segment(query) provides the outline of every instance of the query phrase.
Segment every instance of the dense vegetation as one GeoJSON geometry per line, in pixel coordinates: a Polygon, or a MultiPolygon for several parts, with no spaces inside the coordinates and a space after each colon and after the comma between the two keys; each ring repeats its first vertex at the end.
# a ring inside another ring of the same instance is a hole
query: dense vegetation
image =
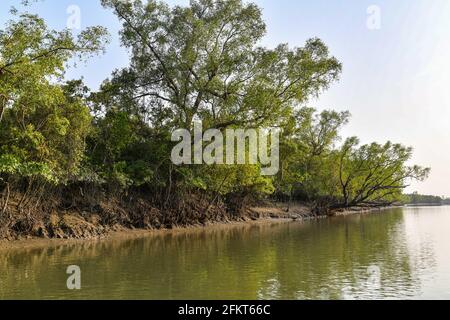
{"type": "Polygon", "coordinates": [[[450,204],[450,199],[448,198],[430,195],[423,195],[419,194],[416,192],[417,193],[409,194],[405,195],[402,202],[405,204],[410,205],[446,205],[450,204]]]}
{"type": "Polygon", "coordinates": [[[403,190],[411,179],[423,180],[428,175],[429,169],[407,166],[413,150],[395,143],[361,145],[356,137],[341,141],[339,131],[351,118],[348,112],[318,111],[307,106],[310,98],[317,96],[340,78],[342,66],[319,38],[308,40],[302,48],[290,48],[286,43],[270,49],[257,45],[265,34],[265,25],[259,7],[236,0],[196,0],[187,7],[170,7],[161,2],[102,0],[103,7],[114,12],[122,23],[121,42],[131,53],[129,67],[114,71],[110,79],[105,80],[98,92],[93,92],[79,80],[63,83],[64,70],[69,60],[75,57],[85,59],[104,50],[108,37],[105,28],[97,27],[83,31],[76,39],[68,30],[58,32],[48,29],[43,20],[32,14],[16,14],[0,33],[0,235],[33,234],[53,236],[79,236],[96,221],[107,227],[119,225],[130,227],[166,227],[241,218],[251,200],[272,199],[288,202],[296,200],[310,204],[317,214],[326,214],[332,209],[359,206],[391,204],[400,199],[403,190]],[[172,148],[171,133],[178,128],[192,129],[194,121],[203,121],[203,129],[252,128],[276,127],[281,129],[280,173],[274,177],[261,176],[260,165],[217,165],[175,166],[170,158],[172,148]],[[83,230],[73,230],[74,213],[83,230]]]}

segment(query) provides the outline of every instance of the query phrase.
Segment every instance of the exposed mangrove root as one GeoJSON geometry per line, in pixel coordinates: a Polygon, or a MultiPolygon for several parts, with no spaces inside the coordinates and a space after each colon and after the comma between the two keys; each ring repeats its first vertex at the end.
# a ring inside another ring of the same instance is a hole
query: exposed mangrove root
{"type": "Polygon", "coordinates": [[[131,191],[126,194],[113,194],[92,186],[77,186],[54,190],[40,188],[36,190],[28,185],[24,187],[24,192],[11,191],[8,185],[3,190],[2,213],[0,220],[0,239],[6,239],[10,240],[29,237],[76,239],[86,239],[102,237],[111,231],[125,229],[168,229],[215,223],[257,219],[261,216],[249,209],[252,203],[249,195],[239,194],[231,195],[224,199],[216,194],[212,195],[199,193],[171,193],[167,202],[167,191],[158,194],[139,191],[131,191]]]}

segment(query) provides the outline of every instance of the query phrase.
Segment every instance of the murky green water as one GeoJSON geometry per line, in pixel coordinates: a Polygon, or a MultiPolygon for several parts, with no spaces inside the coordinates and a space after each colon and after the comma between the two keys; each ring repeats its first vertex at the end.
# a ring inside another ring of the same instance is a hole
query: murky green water
{"type": "Polygon", "coordinates": [[[396,209],[379,214],[338,218],[314,222],[237,227],[149,237],[144,239],[99,242],[48,248],[0,251],[0,299],[253,299],[396,299],[401,298],[450,299],[450,207],[396,209]],[[81,269],[81,291],[68,291],[66,269],[70,265],[78,265],[81,269]]]}

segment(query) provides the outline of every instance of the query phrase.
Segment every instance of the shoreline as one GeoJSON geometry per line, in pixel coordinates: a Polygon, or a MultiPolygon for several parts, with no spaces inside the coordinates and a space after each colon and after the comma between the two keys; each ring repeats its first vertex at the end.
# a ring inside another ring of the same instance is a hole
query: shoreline
{"type": "Polygon", "coordinates": [[[386,206],[388,207],[370,208],[366,207],[358,208],[351,208],[345,209],[341,212],[339,212],[334,216],[342,216],[360,214],[366,214],[380,212],[398,208],[404,208],[407,206],[386,206]]]}
{"type": "Polygon", "coordinates": [[[197,232],[214,231],[240,227],[248,227],[262,225],[272,225],[296,222],[291,218],[275,218],[266,217],[255,220],[220,222],[215,222],[204,225],[195,225],[183,227],[179,227],[170,229],[130,229],[124,228],[118,231],[112,231],[101,237],[94,239],[69,239],[47,238],[32,237],[23,239],[13,240],[0,240],[0,252],[4,250],[37,249],[45,247],[56,247],[61,246],[103,242],[110,241],[118,241],[139,239],[154,236],[177,235],[197,232]]]}
{"type": "Polygon", "coordinates": [[[305,206],[294,205],[290,213],[286,213],[282,208],[284,204],[278,204],[271,207],[252,208],[251,211],[260,215],[258,219],[244,219],[240,221],[214,222],[207,223],[204,225],[194,225],[181,227],[177,227],[170,229],[136,229],[122,228],[122,230],[111,231],[100,237],[93,239],[71,239],[49,238],[31,237],[14,240],[0,240],[0,251],[5,250],[36,249],[47,247],[52,247],[111,241],[131,240],[154,236],[175,235],[196,232],[201,232],[219,230],[240,227],[248,227],[260,225],[266,225],[310,221],[322,219],[329,219],[335,217],[343,217],[351,215],[366,214],[381,212],[397,208],[401,208],[404,206],[396,206],[377,208],[351,208],[341,211],[332,216],[314,216],[310,213],[304,213],[309,209],[305,206]]]}

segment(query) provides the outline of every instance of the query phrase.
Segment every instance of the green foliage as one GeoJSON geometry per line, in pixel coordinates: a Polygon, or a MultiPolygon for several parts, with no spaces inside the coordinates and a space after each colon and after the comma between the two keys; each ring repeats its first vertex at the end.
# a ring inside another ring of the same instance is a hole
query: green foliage
{"type": "Polygon", "coordinates": [[[0,31],[0,182],[38,178],[55,184],[90,183],[109,186],[125,192],[132,188],[149,191],[154,197],[181,191],[199,191],[215,197],[239,194],[267,197],[275,193],[284,197],[313,201],[324,198],[332,199],[332,205],[345,206],[367,204],[390,203],[398,199],[410,179],[422,180],[428,175],[429,169],[406,166],[412,155],[412,149],[393,143],[360,145],[355,137],[340,145],[340,130],[350,120],[349,112],[320,111],[305,106],[311,98],[317,96],[339,78],[342,67],[321,40],[312,38],[301,48],[291,48],[285,43],[270,49],[258,45],[267,30],[259,7],[239,0],[195,0],[188,6],[170,7],[162,2],[102,0],[104,6],[113,10],[123,24],[121,43],[131,51],[130,67],[115,71],[98,92],[92,92],[79,80],[60,84],[68,61],[75,56],[85,59],[101,51],[106,40],[106,31],[99,27],[88,28],[76,38],[67,30],[57,31],[49,30],[42,19],[34,15],[22,14],[7,23],[5,29],[0,31]],[[173,144],[170,138],[174,129],[184,128],[192,131],[194,121],[202,121],[204,129],[250,128],[281,127],[280,171],[277,177],[261,176],[261,165],[173,166],[170,157],[173,144]]]}
{"type": "Polygon", "coordinates": [[[340,113],[332,111],[327,111],[317,114],[314,109],[303,108],[293,117],[286,127],[285,134],[282,145],[282,170],[276,180],[276,185],[279,193],[309,201],[328,197],[331,206],[345,207],[363,205],[376,205],[389,204],[401,199],[402,193],[411,180],[424,180],[428,175],[430,170],[416,166],[410,167],[406,165],[412,157],[412,149],[389,142],[383,145],[375,143],[369,145],[359,146],[358,138],[351,138],[345,141],[342,146],[336,146],[340,139],[339,130],[349,121],[349,113],[345,112],[340,113]]]}
{"type": "MultiPolygon", "coordinates": [[[[304,103],[312,96],[316,96],[338,78],[341,71],[341,64],[329,54],[328,48],[318,39],[310,39],[304,47],[291,49],[284,43],[271,50],[257,45],[267,31],[260,9],[253,4],[246,4],[239,0],[215,1],[206,0],[192,1],[190,6],[170,8],[162,2],[150,1],[127,2],[112,0],[102,0],[103,5],[112,9],[123,23],[121,35],[123,45],[131,49],[132,54],[130,67],[113,73],[113,78],[104,83],[101,91],[92,96],[95,113],[107,115],[99,124],[107,120],[109,112],[124,112],[133,121],[148,123],[151,131],[168,132],[180,128],[192,129],[194,119],[203,122],[204,129],[215,128],[223,130],[231,127],[250,128],[265,126],[280,126],[291,118],[294,108],[304,103]]],[[[175,178],[174,184],[220,193],[237,192],[241,190],[253,190],[258,194],[269,194],[274,192],[273,179],[261,177],[259,166],[226,166],[170,169],[166,153],[158,162],[163,164],[152,170],[155,174],[153,183],[175,178]]],[[[97,145],[97,150],[102,143],[118,147],[122,143],[102,128],[99,135],[106,140],[97,145]]],[[[137,140],[142,141],[148,148],[156,142],[146,140],[147,137],[137,136],[137,140]]],[[[171,146],[170,140],[157,140],[167,151],[171,146]]],[[[127,155],[132,149],[128,143],[127,155]]],[[[110,157],[106,146],[106,159],[110,157]]],[[[111,164],[119,161],[113,158],[111,164]]]]}
{"type": "Polygon", "coordinates": [[[50,182],[65,182],[75,178],[84,155],[84,141],[90,129],[91,121],[89,110],[82,99],[70,96],[66,88],[56,84],[54,80],[60,78],[63,74],[65,65],[73,55],[85,56],[100,51],[106,32],[101,28],[92,28],[81,33],[76,41],[67,30],[59,32],[48,30],[43,20],[34,15],[22,14],[7,23],[6,28],[0,32],[0,174],[17,175],[23,177],[39,176],[50,182]]]}
{"type": "Polygon", "coordinates": [[[408,186],[407,183],[412,180],[416,180],[423,181],[429,174],[430,170],[426,168],[422,168],[418,166],[409,167],[407,164],[412,156],[412,148],[405,147],[399,144],[392,144],[390,141],[383,145],[375,143],[358,147],[359,142],[357,138],[350,138],[344,144],[340,151],[339,167],[342,197],[345,205],[357,205],[363,203],[373,203],[382,202],[391,203],[399,200],[403,190],[408,186]]]}
{"type": "Polygon", "coordinates": [[[334,194],[331,185],[336,181],[332,178],[335,174],[334,162],[334,148],[339,139],[339,131],[348,121],[350,116],[348,112],[344,112],[324,111],[319,114],[313,108],[302,108],[292,116],[285,128],[284,135],[281,143],[281,171],[276,181],[278,188],[281,193],[292,197],[294,193],[300,193],[306,200],[315,198],[324,195],[330,195],[334,194]]]}
{"type": "Polygon", "coordinates": [[[117,112],[113,110],[105,114],[107,115],[96,123],[96,130],[95,134],[91,136],[93,147],[90,155],[90,159],[97,169],[105,179],[114,180],[120,185],[125,187],[131,184],[132,180],[126,175],[127,163],[123,157],[129,145],[135,142],[137,137],[134,132],[135,123],[129,117],[125,112],[117,112]]]}
{"type": "Polygon", "coordinates": [[[430,195],[421,195],[416,192],[412,194],[407,194],[403,196],[402,200],[402,204],[403,203],[411,205],[440,205],[447,204],[449,200],[442,197],[430,195]]]}
{"type": "Polygon", "coordinates": [[[293,106],[303,103],[310,97],[327,88],[340,75],[341,65],[335,58],[329,56],[328,48],[318,39],[309,40],[303,48],[289,49],[287,45],[281,45],[272,50],[256,46],[265,34],[265,28],[260,9],[253,4],[245,4],[240,0],[214,1],[208,0],[192,1],[190,6],[170,8],[161,2],[151,1],[146,2],[140,1],[126,2],[114,0],[102,0],[103,5],[112,9],[123,23],[122,43],[131,49],[132,54],[130,67],[114,75],[114,79],[106,83],[103,90],[116,90],[115,99],[130,108],[131,100],[137,113],[178,128],[191,129],[193,120],[202,120],[205,126],[222,129],[232,125],[243,127],[276,125],[279,119],[289,114],[293,106]]]}

